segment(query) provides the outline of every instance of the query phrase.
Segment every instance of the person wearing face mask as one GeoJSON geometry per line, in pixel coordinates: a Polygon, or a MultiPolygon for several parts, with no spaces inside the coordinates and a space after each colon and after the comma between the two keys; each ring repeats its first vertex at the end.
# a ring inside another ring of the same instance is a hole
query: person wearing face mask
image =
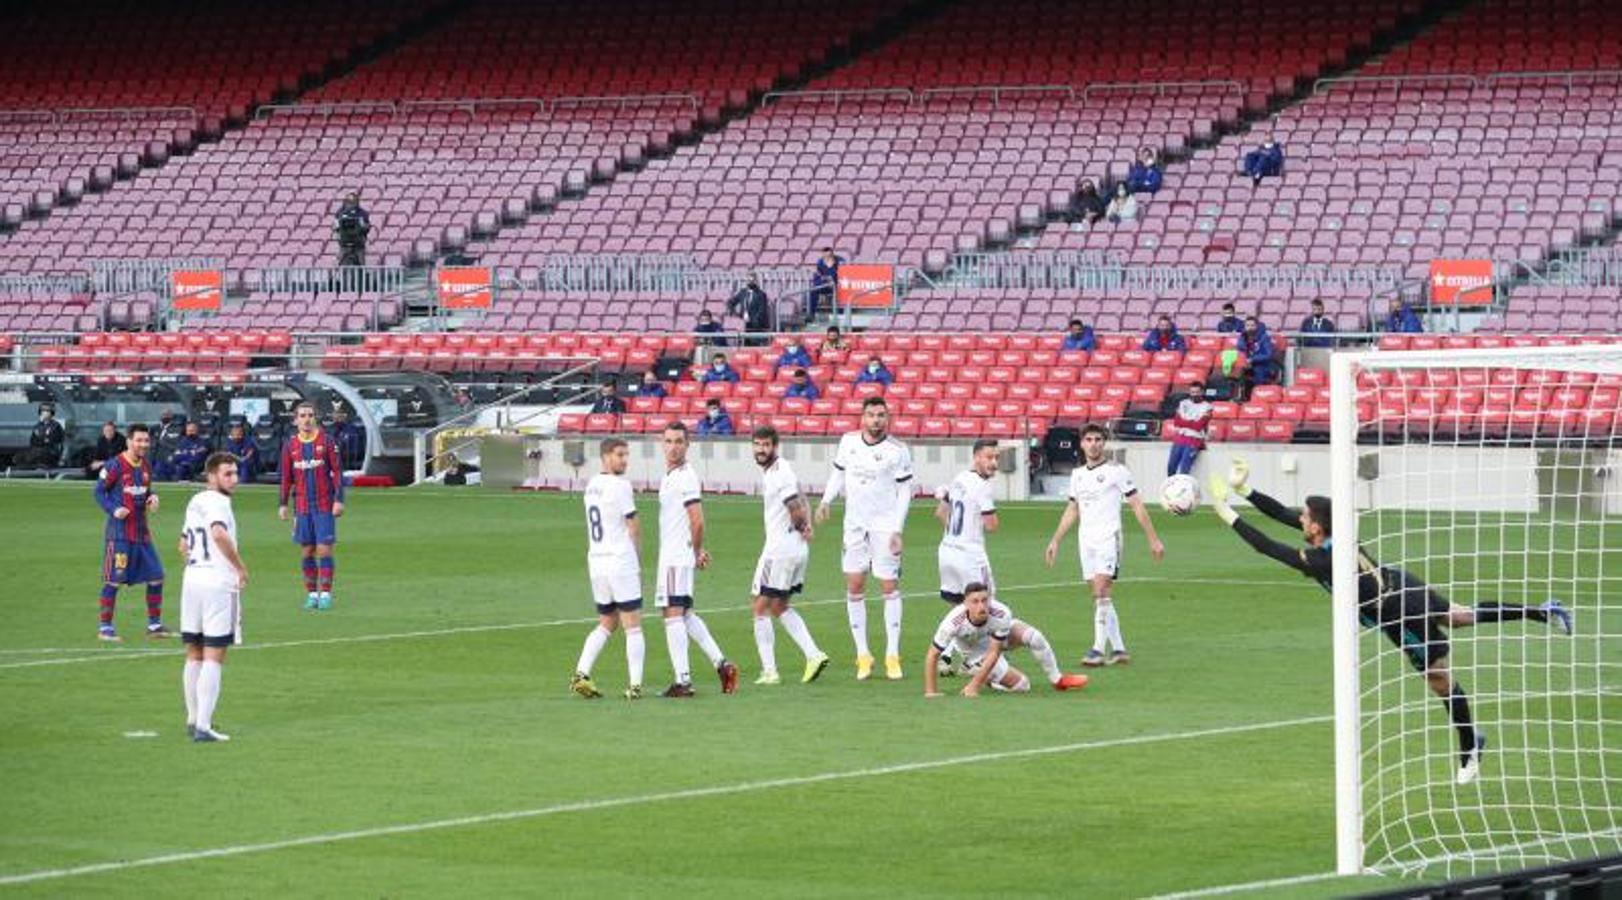
{"type": "Polygon", "coordinates": [[[760,285],[756,274],[751,273],[745,286],[730,298],[727,305],[728,312],[743,318],[746,332],[753,334],[770,332],[770,300],[760,285]]]}
{"type": "Polygon", "coordinates": [[[1311,304],[1311,314],[1303,320],[1300,330],[1306,334],[1319,335],[1329,335],[1329,337],[1310,337],[1302,339],[1301,346],[1311,348],[1332,348],[1336,342],[1332,336],[1336,331],[1335,323],[1325,314],[1325,308],[1322,300],[1313,300],[1311,304]]]}
{"type": "Polygon", "coordinates": [[[1168,424],[1166,430],[1172,446],[1167,465],[1167,476],[1191,473],[1196,459],[1206,446],[1209,425],[1212,415],[1212,406],[1205,398],[1203,382],[1195,381],[1190,384],[1187,395],[1179,402],[1175,413],[1168,424]]]}
{"type": "Polygon", "coordinates": [[[798,368],[793,371],[792,381],[783,395],[785,399],[792,399],[797,398],[814,401],[820,398],[820,391],[811,379],[808,372],[805,368],[798,368]]]}
{"type": "Polygon", "coordinates": [[[706,403],[705,416],[697,423],[696,432],[701,436],[729,436],[735,433],[734,425],[728,413],[717,398],[711,398],[706,403]]]}
{"type": "Polygon", "coordinates": [[[1259,148],[1246,154],[1243,160],[1243,174],[1252,179],[1253,185],[1259,185],[1263,178],[1281,176],[1284,162],[1284,152],[1282,146],[1274,141],[1272,137],[1268,137],[1259,148]]]}
{"type": "Polygon", "coordinates": [[[1114,194],[1108,206],[1107,214],[1109,221],[1116,224],[1135,220],[1137,213],[1137,201],[1125,183],[1118,183],[1114,194]]]}
{"type": "Polygon", "coordinates": [[[798,339],[792,337],[775,363],[778,368],[807,368],[813,365],[810,355],[798,339]]]}
{"type": "Polygon", "coordinates": [[[55,417],[55,408],[49,405],[41,405],[38,411],[38,421],[31,432],[28,449],[18,455],[16,465],[23,467],[51,468],[60,464],[65,443],[65,430],[55,417]]]}
{"type": "Polygon", "coordinates": [[[881,360],[875,358],[870,360],[858,375],[855,380],[857,384],[868,383],[875,383],[887,386],[893,383],[894,377],[881,360]]]}
{"type": "Polygon", "coordinates": [[[697,346],[727,346],[729,341],[724,337],[720,337],[725,333],[721,323],[715,321],[708,309],[700,312],[697,325],[694,329],[694,333],[699,336],[697,340],[697,346]],[[707,337],[712,335],[716,337],[707,337]]]}
{"type": "Polygon", "coordinates": [[[1157,153],[1153,148],[1145,147],[1140,151],[1139,158],[1131,165],[1125,184],[1130,193],[1144,193],[1155,194],[1163,185],[1163,176],[1157,153]]]}
{"type": "Polygon", "coordinates": [[[637,396],[644,398],[662,398],[668,395],[663,383],[654,371],[648,370],[643,373],[643,378],[637,389],[637,396]]]}
{"type": "Polygon", "coordinates": [[[710,365],[703,373],[700,379],[701,383],[729,382],[733,384],[741,380],[738,373],[729,363],[725,354],[716,354],[712,359],[710,365]]]}

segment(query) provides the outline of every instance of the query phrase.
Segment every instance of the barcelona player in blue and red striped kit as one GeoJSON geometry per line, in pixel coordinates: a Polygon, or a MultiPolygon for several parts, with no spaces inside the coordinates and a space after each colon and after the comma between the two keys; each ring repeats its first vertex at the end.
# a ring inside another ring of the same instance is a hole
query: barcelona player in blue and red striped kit
{"type": "Polygon", "coordinates": [[[147,632],[150,637],[168,637],[169,633],[161,622],[164,572],[150,535],[148,516],[158,510],[159,501],[152,487],[152,469],[147,457],[151,444],[150,432],[144,424],[134,424],[128,430],[127,450],[105,462],[94,488],[94,497],[107,515],[104,538],[103,581],[99,600],[100,618],[98,637],[105,641],[120,641],[113,622],[118,590],[123,585],[146,584],[147,632]]]}
{"type": "Polygon", "coordinates": [[[336,520],[344,510],[342,472],[336,442],[318,426],[314,405],[303,401],[295,409],[296,433],[287,440],[282,450],[280,467],[281,479],[279,517],[285,522],[289,516],[289,499],[293,501],[294,524],[293,541],[302,548],[302,568],[307,595],[305,610],[330,610],[334,568],[333,547],[336,541],[336,520]]]}

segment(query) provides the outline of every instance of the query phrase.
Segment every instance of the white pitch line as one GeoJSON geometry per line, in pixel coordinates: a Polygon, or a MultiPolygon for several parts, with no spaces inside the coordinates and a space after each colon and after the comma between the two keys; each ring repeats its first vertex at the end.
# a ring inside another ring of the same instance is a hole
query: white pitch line
{"type": "Polygon", "coordinates": [[[1325,881],[1339,877],[1338,873],[1327,872],[1203,888],[1175,893],[1155,895],[1146,900],[1187,900],[1195,898],[1225,895],[1325,881]]]}
{"type": "MultiPolygon", "coordinates": [[[[273,649],[375,642],[499,631],[529,629],[591,624],[597,622],[596,616],[531,622],[463,626],[405,632],[347,636],[249,644],[233,648],[234,653],[259,649],[273,649]]],[[[96,651],[85,647],[84,655],[59,658],[0,663],[0,670],[19,669],[115,660],[141,659],[155,656],[172,657],[172,652],[153,650],[96,651]]],[[[1262,580],[1149,577],[1132,579],[1130,584],[1159,583],[1223,584],[1243,586],[1311,587],[1313,583],[1303,580],[1262,580]]],[[[1062,587],[1081,587],[1080,583],[1068,581],[997,587],[1000,592],[1052,589],[1062,587]]],[[[842,597],[822,600],[798,601],[795,606],[816,606],[847,602],[842,597]]],[[[704,609],[705,614],[750,611],[750,605],[704,609]]],[[[904,594],[909,599],[938,597],[938,590],[904,594]]],[[[5,652],[48,652],[18,650],[5,652]]]]}
{"type": "Polygon", "coordinates": [[[80,876],[360,840],[547,817],[557,815],[749,793],[841,781],[904,774],[979,763],[1032,758],[1102,749],[1224,736],[1332,722],[1332,716],[1313,716],[1256,723],[976,754],[893,765],[719,785],[666,792],[565,803],[539,807],[313,835],[266,842],[178,852],[147,857],[0,876],[0,885],[23,884],[80,876]]]}

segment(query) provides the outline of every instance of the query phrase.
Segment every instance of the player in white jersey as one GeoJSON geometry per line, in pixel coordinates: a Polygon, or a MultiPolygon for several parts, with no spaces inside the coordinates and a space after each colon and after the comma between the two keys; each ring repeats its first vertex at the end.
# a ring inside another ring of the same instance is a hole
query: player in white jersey
{"type": "Polygon", "coordinates": [[[570,688],[588,700],[602,696],[591,679],[591,670],[616,628],[624,625],[629,681],[625,696],[630,699],[641,699],[645,645],[640,623],[642,596],[639,556],[640,532],[632,485],[625,475],[629,462],[628,444],[619,438],[608,438],[600,446],[601,472],[590,479],[583,497],[586,512],[588,545],[588,569],[599,623],[587,636],[570,688]]]}
{"type": "Polygon", "coordinates": [[[829,664],[829,656],[820,650],[799,613],[790,606],[792,595],[802,591],[813,531],[811,514],[800,492],[797,475],[779,453],[779,435],[773,427],[756,427],[751,438],[754,458],[763,471],[762,492],[764,512],[765,542],[751,586],[755,636],[763,670],[755,684],[776,685],[781,680],[776,668],[773,617],[777,618],[807,658],[802,682],[809,683],[819,677],[829,664]]]}
{"type": "Polygon", "coordinates": [[[723,694],[735,693],[739,669],[725,658],[700,615],[693,609],[695,570],[707,568],[712,558],[704,544],[705,528],[700,481],[686,460],[689,444],[687,427],[680,421],[672,421],[662,431],[661,442],[667,467],[660,489],[660,536],[656,606],[662,610],[675,680],[662,696],[670,698],[693,697],[688,642],[696,643],[705,652],[720,678],[723,694]]]}
{"type": "Polygon", "coordinates": [[[228,741],[229,737],[214,728],[213,715],[221,693],[222,669],[228,647],[240,640],[240,594],[249,576],[239,553],[231,496],[239,479],[238,458],[228,452],[215,452],[204,463],[207,489],[195,495],[187,505],[178,549],[185,560],[181,609],[181,635],[186,654],[183,672],[183,691],[187,714],[187,730],[194,743],[228,741]]]}
{"type": "MultiPolygon", "coordinates": [[[[979,439],[973,444],[971,467],[959,474],[952,482],[937,489],[936,518],[942,523],[944,531],[938,550],[941,598],[951,604],[961,603],[966,585],[973,583],[986,584],[995,600],[994,580],[985,545],[985,533],[997,531],[999,524],[991,480],[997,470],[998,442],[993,439],[979,439]]],[[[957,658],[954,647],[949,645],[942,650],[940,674],[952,675],[957,658]]]]}
{"type": "Polygon", "coordinates": [[[986,683],[999,691],[1024,692],[1030,690],[1030,681],[1023,673],[1009,665],[1005,652],[1024,646],[1036,657],[1050,684],[1058,691],[1078,690],[1086,686],[1089,679],[1084,675],[1063,673],[1060,668],[1054,651],[1038,629],[1016,618],[1007,606],[992,599],[987,585],[976,581],[964,586],[964,600],[946,614],[937,629],[925,661],[925,697],[938,697],[936,673],[940,656],[950,648],[963,656],[974,673],[959,693],[974,698],[986,683]]]}
{"type": "Polygon", "coordinates": [[[815,518],[820,524],[830,518],[832,502],[843,492],[846,496],[844,519],[842,568],[847,584],[847,611],[857,654],[857,680],[869,679],[873,664],[867,638],[866,577],[869,570],[878,578],[883,595],[886,636],[885,676],[893,681],[903,677],[900,650],[903,602],[899,587],[904,526],[910,503],[913,473],[911,454],[905,445],[888,435],[889,411],[883,396],[869,396],[863,403],[862,430],[843,435],[832,461],[832,470],[815,518]]]}
{"type": "Polygon", "coordinates": [[[1082,663],[1093,668],[1107,664],[1124,664],[1130,661],[1111,596],[1113,581],[1118,577],[1122,538],[1120,509],[1123,502],[1129,503],[1148,540],[1152,556],[1158,562],[1165,552],[1130,472],[1123,465],[1105,459],[1106,429],[1092,422],[1082,429],[1083,465],[1072,472],[1067,503],[1057,529],[1046,550],[1046,565],[1054,566],[1062,538],[1079,522],[1078,534],[1082,574],[1091,584],[1095,607],[1094,643],[1082,663]],[[1115,648],[1106,658],[1106,652],[1112,642],[1115,648]]]}

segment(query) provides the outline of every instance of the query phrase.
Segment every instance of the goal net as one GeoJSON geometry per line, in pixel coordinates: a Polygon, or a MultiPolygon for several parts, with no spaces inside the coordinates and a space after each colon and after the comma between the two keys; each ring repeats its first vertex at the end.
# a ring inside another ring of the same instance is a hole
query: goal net
{"type": "Polygon", "coordinates": [[[1622,344],[1337,354],[1332,367],[1332,469],[1338,870],[1449,878],[1622,852],[1622,402],[1622,344]],[[1464,772],[1473,735],[1486,739],[1475,775],[1464,772]],[[1568,635],[1550,601],[1571,612],[1575,629],[1568,635]],[[1378,602],[1370,604],[1366,582],[1373,579],[1378,602]]]}

